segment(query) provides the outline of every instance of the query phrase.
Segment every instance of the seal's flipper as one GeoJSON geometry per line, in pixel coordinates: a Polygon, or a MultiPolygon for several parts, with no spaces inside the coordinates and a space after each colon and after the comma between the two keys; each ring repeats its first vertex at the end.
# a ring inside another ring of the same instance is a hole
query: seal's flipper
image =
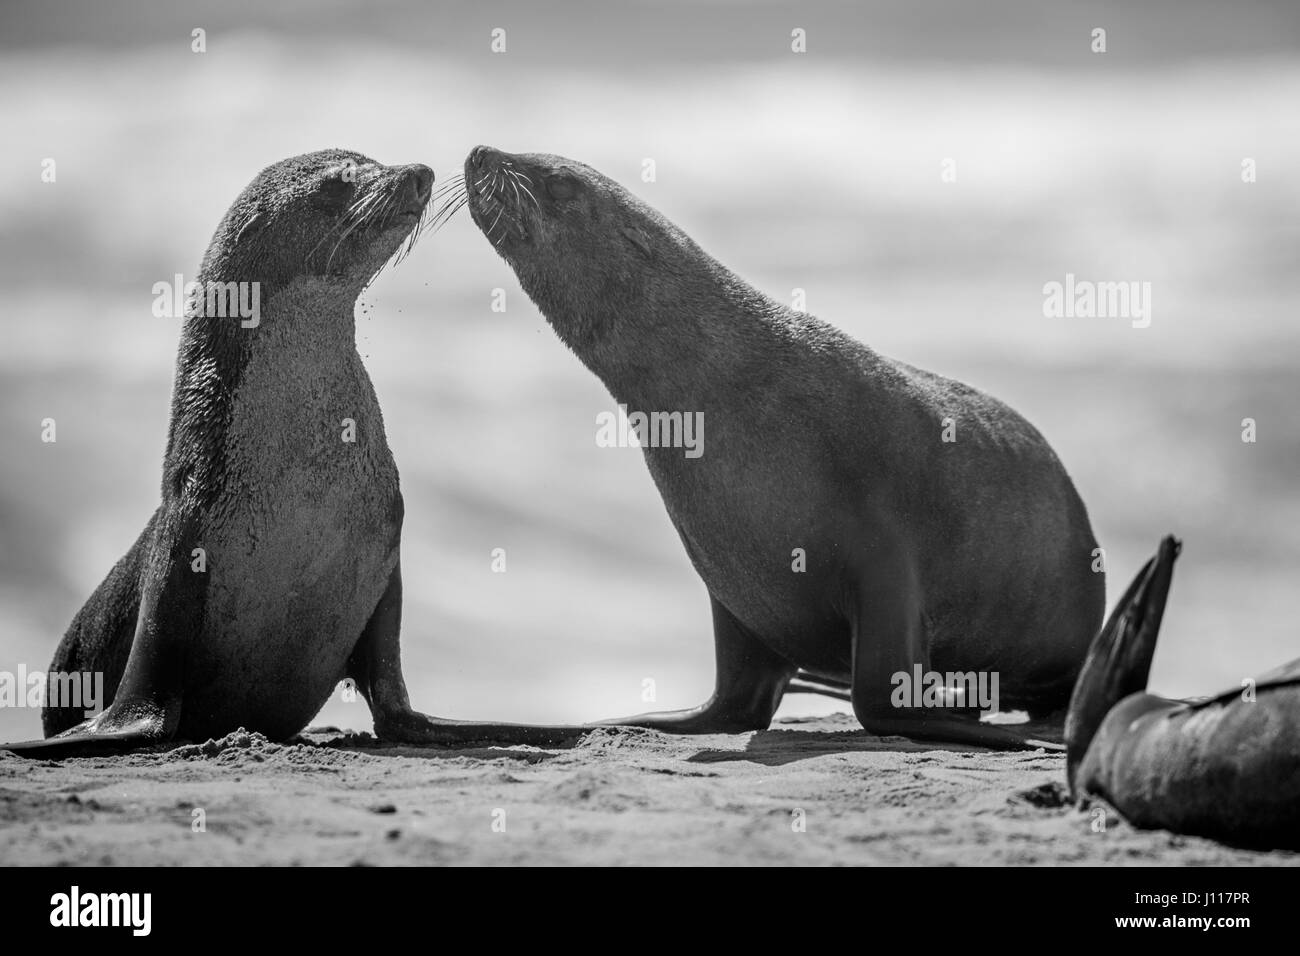
{"type": "Polygon", "coordinates": [[[179,724],[183,691],[185,646],[197,638],[202,624],[206,574],[190,570],[193,520],[182,516],[178,505],[170,514],[165,507],[156,514],[147,551],[151,557],[141,569],[140,607],[122,679],[108,708],[91,719],[48,739],[2,747],[23,756],[47,759],[122,753],[173,738],[179,724]]]}
{"type": "Polygon", "coordinates": [[[984,723],[977,720],[939,714],[923,716],[915,713],[904,715],[859,714],[859,721],[867,732],[875,736],[902,736],[916,741],[977,746],[995,750],[1026,750],[1041,749],[1057,751],[1064,749],[1061,745],[1052,741],[1033,738],[1024,732],[1013,729],[1018,725],[1003,725],[984,723]]]}
{"type": "Polygon", "coordinates": [[[88,676],[102,693],[102,699],[88,702],[83,698],[72,701],[50,693],[49,684],[41,721],[47,739],[79,726],[90,716],[86,705],[102,709],[115,699],[130,653],[139,619],[141,580],[159,517],[159,508],[127,553],[119,560],[77,613],[56,649],[48,669],[51,680],[69,675],[88,676]]]}
{"type": "Polygon", "coordinates": [[[0,751],[7,751],[22,757],[46,760],[59,760],[77,757],[110,756],[123,754],[153,744],[165,742],[170,736],[161,732],[164,723],[160,720],[147,725],[141,724],[134,729],[110,731],[93,731],[81,732],[75,729],[51,738],[10,744],[0,744],[0,751]]]}
{"type": "Polygon", "coordinates": [[[383,725],[376,724],[376,735],[382,740],[395,743],[460,747],[513,746],[522,745],[541,747],[567,747],[592,731],[591,727],[571,725],[538,725],[447,720],[433,717],[412,710],[397,717],[388,717],[383,725]]]}
{"type": "MultiPolygon", "coordinates": [[[[1054,728],[1050,721],[1032,721],[1023,726],[1015,724],[980,724],[977,709],[964,718],[953,718],[937,724],[934,720],[921,720],[904,726],[900,724],[895,728],[896,734],[917,739],[976,744],[996,749],[1043,749],[1057,751],[1065,749],[1059,738],[1059,723],[1054,728]]],[[[853,701],[848,682],[833,681],[800,670],[787,686],[785,693],[811,693],[848,701],[853,701]]]]}
{"type": "Polygon", "coordinates": [[[599,722],[591,726],[631,726],[678,734],[743,733],[767,729],[797,669],[792,663],[769,648],[715,597],[710,594],[715,652],[715,691],[705,703],[690,709],[651,712],[599,722]]]}
{"type": "Polygon", "coordinates": [[[590,730],[584,727],[509,724],[446,720],[426,715],[412,708],[401,670],[399,635],[401,617],[402,585],[399,561],[391,574],[388,586],[370,618],[348,662],[347,670],[371,708],[376,736],[384,741],[420,745],[478,746],[509,745],[555,746],[570,743],[590,730]]]}
{"type": "MultiPolygon", "coordinates": [[[[137,668],[137,685],[144,689],[120,693],[109,708],[90,720],[48,739],[10,744],[0,744],[0,748],[24,757],[53,760],[75,757],[116,755],[170,740],[174,734],[180,718],[180,694],[179,675],[169,672],[165,666],[159,666],[159,660],[167,656],[165,651],[141,661],[137,668]]],[[[131,674],[130,662],[123,684],[124,691],[131,674]]],[[[138,658],[133,650],[131,661],[138,658]]]]}
{"type": "Polygon", "coordinates": [[[785,693],[799,693],[816,694],[846,701],[851,701],[852,697],[847,684],[842,685],[825,683],[803,671],[799,671],[797,677],[791,680],[785,688],[785,693]]]}
{"type": "Polygon", "coordinates": [[[1145,690],[1171,581],[1174,563],[1181,549],[1181,543],[1172,536],[1165,536],[1155,557],[1148,561],[1116,604],[1104,626],[1094,639],[1074,689],[1066,722],[1067,778],[1073,791],[1075,772],[1099,726],[1115,704],[1132,694],[1145,690]]]}

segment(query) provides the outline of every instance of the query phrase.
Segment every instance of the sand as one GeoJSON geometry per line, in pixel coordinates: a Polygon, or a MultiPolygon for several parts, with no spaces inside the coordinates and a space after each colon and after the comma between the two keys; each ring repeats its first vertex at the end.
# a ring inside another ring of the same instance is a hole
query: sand
{"type": "Polygon", "coordinates": [[[216,741],[121,757],[38,763],[0,753],[0,861],[6,864],[153,865],[229,864],[386,865],[612,864],[817,865],[1300,864],[1300,854],[1247,852],[1198,838],[1134,830],[1105,808],[1082,811],[1063,801],[1064,756],[1044,751],[996,753],[973,749],[937,750],[902,739],[866,736],[847,715],[777,722],[766,732],[684,738],[624,728],[595,731],[570,749],[488,748],[469,750],[421,749],[380,745],[369,735],[316,729],[283,746],[243,732],[216,741]],[[1104,833],[1094,828],[1104,812],[1104,833]]]}

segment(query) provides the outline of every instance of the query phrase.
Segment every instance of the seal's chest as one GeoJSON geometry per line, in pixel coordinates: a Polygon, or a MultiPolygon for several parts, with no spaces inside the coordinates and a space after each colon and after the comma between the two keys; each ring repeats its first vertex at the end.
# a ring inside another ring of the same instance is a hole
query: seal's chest
{"type": "Polygon", "coordinates": [[[254,355],[241,380],[227,437],[227,457],[239,461],[245,470],[267,480],[291,474],[332,482],[395,483],[396,472],[384,433],[382,416],[369,378],[354,349],[289,349],[279,353],[254,355]]]}
{"type": "Polygon", "coordinates": [[[226,492],[224,523],[234,523],[240,536],[248,532],[260,552],[287,565],[315,567],[352,554],[364,565],[395,545],[394,503],[398,493],[397,470],[386,441],[379,407],[369,380],[354,350],[327,350],[322,354],[288,353],[250,362],[239,385],[225,442],[226,492]]]}
{"type": "Polygon", "coordinates": [[[209,619],[224,622],[223,646],[239,648],[245,659],[272,670],[286,661],[314,660],[322,687],[330,683],[383,592],[397,558],[399,529],[398,478],[372,387],[354,349],[348,354],[265,356],[266,361],[250,361],[238,387],[225,437],[223,491],[218,505],[206,514],[204,533],[210,545],[209,619]]]}

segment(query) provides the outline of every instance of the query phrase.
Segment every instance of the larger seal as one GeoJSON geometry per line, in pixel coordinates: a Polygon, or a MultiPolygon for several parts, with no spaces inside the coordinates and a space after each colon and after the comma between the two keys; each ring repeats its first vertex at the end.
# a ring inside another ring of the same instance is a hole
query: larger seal
{"type": "Polygon", "coordinates": [[[82,709],[48,705],[42,716],[48,740],[3,747],[40,758],[111,752],[174,738],[203,740],[244,727],[281,740],[303,729],[343,677],[351,677],[371,707],[378,737],[406,743],[549,742],[555,735],[544,730],[437,720],[411,709],[400,666],[399,635],[402,590],[399,557],[403,503],[375,392],[355,346],[354,304],[362,290],[423,223],[434,175],[425,165],[388,167],[353,151],[327,150],[283,160],[259,174],[226,212],[203,259],[195,297],[180,338],[160,505],[135,543],[77,614],[53,657],[51,673],[102,673],[110,707],[86,721],[82,709]],[[228,316],[230,297],[255,309],[228,316]]]}
{"type": "Polygon", "coordinates": [[[1024,708],[1033,716],[1061,715],[1104,609],[1104,584],[1086,511],[1063,466],[1039,432],[1012,408],[969,386],[879,355],[834,327],[764,296],[703,251],[683,231],[591,167],[555,155],[517,155],[479,146],[466,159],[464,174],[472,216],[560,337],[631,413],[692,416],[706,425],[702,450],[647,444],[644,455],[668,513],[710,595],[717,666],[715,692],[702,707],[617,721],[684,733],[765,729],[787,689],[847,689],[858,721],[872,733],[995,746],[1022,746],[1024,735],[971,720],[971,711],[925,705],[956,698],[899,692],[917,674],[997,677],[1002,710],[1024,708]]]}
{"type": "Polygon", "coordinates": [[[1180,542],[1168,536],[1122,597],[1092,647],[1072,697],[1066,728],[1068,782],[1075,797],[1103,796],[1135,827],[1167,829],[1252,847],[1300,850],[1300,658],[1212,698],[1194,701],[1171,700],[1145,692],[1180,542]]]}

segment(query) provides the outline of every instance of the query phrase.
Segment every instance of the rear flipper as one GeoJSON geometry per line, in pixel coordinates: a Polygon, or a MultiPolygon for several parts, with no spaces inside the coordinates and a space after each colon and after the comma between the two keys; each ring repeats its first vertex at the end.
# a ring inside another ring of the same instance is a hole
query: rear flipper
{"type": "Polygon", "coordinates": [[[1119,701],[1146,688],[1160,626],[1172,578],[1173,565],[1181,550],[1181,543],[1172,536],[1165,536],[1155,557],[1148,561],[1116,604],[1104,626],[1094,639],[1073,691],[1065,728],[1067,755],[1067,780],[1073,793],[1076,771],[1104,718],[1119,701]]]}
{"type": "Polygon", "coordinates": [[[850,684],[846,681],[834,681],[814,675],[801,669],[796,673],[795,678],[790,681],[785,688],[785,693],[798,693],[815,694],[851,702],[850,684]]]}
{"type": "MultiPolygon", "coordinates": [[[[972,730],[969,724],[980,722],[981,710],[973,709],[959,713],[959,718],[942,727],[942,734],[934,735],[935,725],[918,724],[898,733],[920,739],[947,740],[953,742],[968,742],[999,749],[1039,748],[1056,751],[1065,750],[1060,738],[1060,718],[1032,720],[1019,724],[985,724],[972,730]]],[[[800,670],[787,686],[784,692],[815,694],[851,702],[852,696],[848,683],[825,678],[800,670]]]]}
{"type": "Polygon", "coordinates": [[[1035,731],[1014,724],[1002,725],[981,722],[973,716],[967,719],[957,715],[883,714],[858,713],[858,718],[867,732],[877,736],[901,736],[924,742],[973,745],[996,750],[1028,750],[1039,749],[1059,751],[1064,749],[1061,745],[1050,740],[1033,738],[1029,735],[1035,731]]]}

